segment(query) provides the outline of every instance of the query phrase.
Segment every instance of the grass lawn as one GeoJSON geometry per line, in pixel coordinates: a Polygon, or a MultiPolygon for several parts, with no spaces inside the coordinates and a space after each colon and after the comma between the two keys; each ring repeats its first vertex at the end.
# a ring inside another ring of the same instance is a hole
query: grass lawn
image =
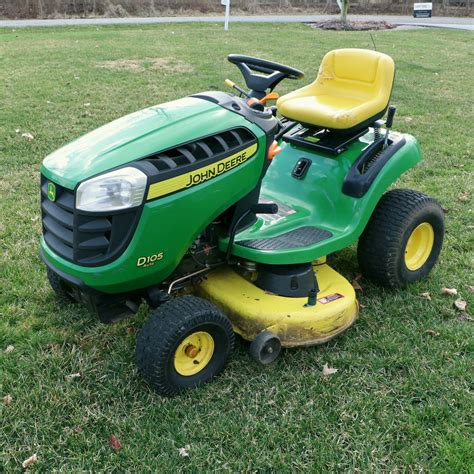
{"type": "MultiPolygon", "coordinates": [[[[146,307],[135,318],[110,326],[103,325],[79,306],[59,304],[47,283],[44,267],[38,256],[38,240],[41,232],[39,202],[39,163],[48,153],[76,137],[128,112],[203,90],[220,89],[226,76],[243,83],[236,68],[226,61],[226,54],[237,52],[269,58],[306,70],[308,83],[315,76],[320,60],[328,50],[340,47],[373,48],[367,32],[321,32],[302,25],[239,24],[225,34],[221,25],[172,25],[18,29],[0,29],[0,360],[0,396],[12,395],[10,404],[0,403],[0,472],[21,471],[21,462],[36,452],[39,460],[30,470],[175,471],[285,471],[309,469],[313,471],[408,471],[473,472],[473,321],[458,316],[453,297],[440,295],[441,286],[454,287],[474,307],[473,283],[472,136],[474,86],[472,33],[437,29],[381,32],[373,34],[377,49],[393,56],[398,67],[393,102],[399,107],[394,128],[417,135],[424,149],[425,161],[396,185],[416,188],[435,196],[447,211],[447,231],[443,253],[430,278],[403,291],[383,291],[362,278],[360,300],[364,307],[355,327],[321,347],[285,351],[274,365],[264,368],[250,361],[246,343],[239,341],[232,359],[223,375],[203,388],[173,399],[162,399],[144,385],[134,369],[135,333],[146,317],[146,307]],[[324,363],[339,370],[334,376],[321,377],[321,370],[324,363]],[[120,440],[123,448],[115,452],[108,444],[112,433],[120,440]],[[189,457],[180,456],[179,449],[188,445],[189,457]],[[430,291],[431,301],[419,295],[430,291]],[[15,346],[11,353],[2,351],[9,345],[15,346]],[[21,136],[31,132],[33,141],[21,136]]],[[[336,267],[349,279],[358,272],[354,247],[336,256],[336,267]]],[[[287,80],[279,89],[281,93],[302,85],[287,80]]]]}

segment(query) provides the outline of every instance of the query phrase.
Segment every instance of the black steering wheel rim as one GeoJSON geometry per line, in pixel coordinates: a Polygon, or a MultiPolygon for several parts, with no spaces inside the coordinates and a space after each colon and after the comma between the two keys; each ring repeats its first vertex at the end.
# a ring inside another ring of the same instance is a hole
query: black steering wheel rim
{"type": "Polygon", "coordinates": [[[304,72],[296,68],[279,63],[263,59],[250,56],[235,54],[230,54],[227,59],[236,65],[241,64],[245,64],[252,70],[269,74],[276,72],[280,72],[285,74],[287,78],[295,80],[302,79],[304,76],[304,72]]]}
{"type": "Polygon", "coordinates": [[[295,80],[304,78],[304,73],[298,69],[285,65],[271,61],[244,55],[234,54],[230,54],[227,59],[237,66],[241,72],[247,85],[250,90],[249,95],[259,99],[264,97],[268,88],[271,92],[280,81],[287,78],[295,80]],[[257,73],[262,73],[267,75],[259,74],[257,73]]]}

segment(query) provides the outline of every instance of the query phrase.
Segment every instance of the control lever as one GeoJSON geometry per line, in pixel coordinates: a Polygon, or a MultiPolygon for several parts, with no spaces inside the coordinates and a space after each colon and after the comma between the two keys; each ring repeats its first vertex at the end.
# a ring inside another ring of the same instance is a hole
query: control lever
{"type": "Polygon", "coordinates": [[[230,79],[226,79],[224,82],[227,86],[236,90],[241,94],[250,99],[251,97],[247,92],[237,85],[232,81],[230,79]]]}
{"type": "Polygon", "coordinates": [[[278,212],[278,205],[275,203],[259,203],[252,206],[252,212],[256,214],[277,214],[278,212]]]}
{"type": "Polygon", "coordinates": [[[226,261],[229,262],[230,261],[231,253],[234,242],[235,236],[240,223],[248,216],[252,213],[257,214],[274,214],[278,213],[278,205],[275,203],[259,203],[255,204],[245,211],[236,221],[232,226],[229,233],[229,238],[226,253],[226,261]]]}
{"type": "Polygon", "coordinates": [[[279,94],[275,92],[271,92],[262,98],[261,97],[260,102],[265,105],[266,105],[266,102],[269,101],[278,100],[280,96],[279,95],[279,94]]]}
{"type": "Polygon", "coordinates": [[[387,148],[389,132],[393,124],[393,121],[396,110],[396,106],[389,106],[385,125],[386,127],[386,131],[384,140],[383,149],[387,148]]]}

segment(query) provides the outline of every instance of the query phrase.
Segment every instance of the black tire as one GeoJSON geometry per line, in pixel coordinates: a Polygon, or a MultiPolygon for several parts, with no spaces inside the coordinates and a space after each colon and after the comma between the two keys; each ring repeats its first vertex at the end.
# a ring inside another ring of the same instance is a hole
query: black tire
{"type": "Polygon", "coordinates": [[[60,299],[66,301],[73,301],[73,299],[66,289],[63,282],[60,277],[49,268],[47,268],[47,277],[51,287],[60,299]]]}
{"type": "Polygon", "coordinates": [[[160,394],[166,396],[173,396],[184,390],[202,385],[216,376],[223,370],[234,347],[234,333],[230,321],[218,308],[206,300],[192,296],[185,296],[173,299],[153,311],[150,318],[146,321],[138,335],[136,349],[136,358],[138,370],[145,380],[151,386],[160,394]],[[200,371],[192,375],[183,375],[178,373],[175,363],[175,355],[182,342],[196,333],[203,332],[211,336],[213,341],[213,352],[206,364],[200,371]]]}
{"type": "Polygon", "coordinates": [[[275,361],[279,355],[281,350],[281,341],[277,336],[268,331],[263,331],[257,335],[250,345],[249,352],[254,360],[263,365],[267,365],[275,361]]]}
{"type": "Polygon", "coordinates": [[[442,248],[444,233],[444,213],[437,201],[423,193],[407,189],[395,189],[383,195],[359,240],[358,247],[358,257],[359,265],[363,274],[375,282],[384,286],[393,288],[402,287],[409,283],[425,278],[435,264],[442,248]],[[412,270],[407,267],[405,256],[408,240],[414,229],[424,222],[430,224],[434,234],[434,238],[430,253],[425,262],[418,268],[412,270]]]}

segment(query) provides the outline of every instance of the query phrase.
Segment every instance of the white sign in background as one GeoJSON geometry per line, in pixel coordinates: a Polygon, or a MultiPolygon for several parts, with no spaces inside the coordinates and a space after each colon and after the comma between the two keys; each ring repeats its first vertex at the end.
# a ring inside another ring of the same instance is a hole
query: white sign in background
{"type": "MultiPolygon", "coordinates": [[[[414,10],[432,10],[432,3],[414,3],[414,10]]],[[[225,0],[221,0],[223,1],[225,0]]]]}
{"type": "Polygon", "coordinates": [[[227,31],[229,26],[230,6],[230,1],[232,0],[221,0],[221,4],[226,7],[225,12],[225,23],[224,27],[225,31],[227,31]]]}

